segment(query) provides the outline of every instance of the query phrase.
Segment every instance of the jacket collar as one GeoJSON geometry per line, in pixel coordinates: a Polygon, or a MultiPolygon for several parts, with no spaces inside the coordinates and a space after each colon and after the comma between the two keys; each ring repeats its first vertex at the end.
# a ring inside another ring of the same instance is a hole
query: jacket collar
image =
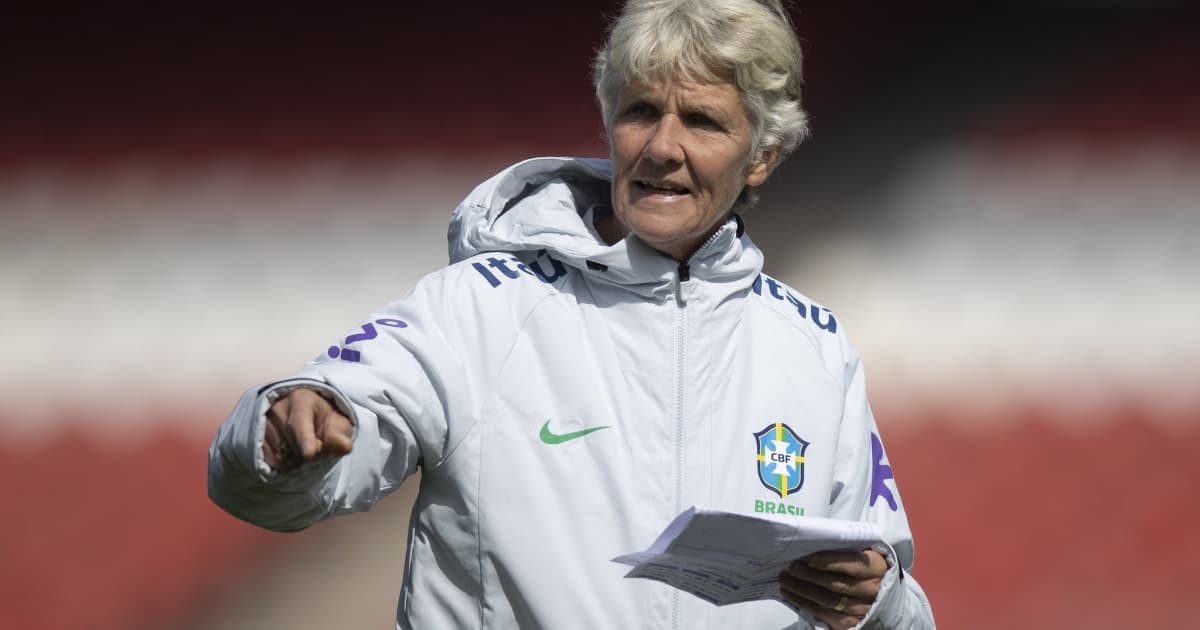
{"type": "MultiPolygon", "coordinates": [[[[578,269],[599,282],[616,285],[640,295],[666,297],[674,292],[681,264],[652,248],[633,235],[611,245],[602,241],[590,222],[597,212],[609,211],[611,169],[608,159],[536,158],[517,163],[481,184],[457,207],[451,221],[448,235],[451,264],[484,252],[545,252],[556,259],[578,269]]],[[[763,256],[744,233],[737,218],[730,218],[687,262],[690,279],[708,283],[723,293],[748,288],[761,271],[763,256]]]]}

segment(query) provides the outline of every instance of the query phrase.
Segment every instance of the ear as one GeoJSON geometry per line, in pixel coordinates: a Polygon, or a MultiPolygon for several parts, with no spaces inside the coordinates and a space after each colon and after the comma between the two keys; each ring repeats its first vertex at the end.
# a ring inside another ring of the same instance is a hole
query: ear
{"type": "Polygon", "coordinates": [[[772,171],[779,155],[777,148],[773,147],[759,151],[758,155],[748,168],[746,175],[745,183],[747,186],[756,187],[764,183],[767,178],[772,171]]]}

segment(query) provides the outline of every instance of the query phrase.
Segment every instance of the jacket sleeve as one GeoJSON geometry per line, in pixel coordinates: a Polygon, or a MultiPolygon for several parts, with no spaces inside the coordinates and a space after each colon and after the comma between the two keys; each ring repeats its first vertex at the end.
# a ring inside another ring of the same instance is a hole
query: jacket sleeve
{"type": "Polygon", "coordinates": [[[904,507],[873,416],[867,398],[863,367],[857,354],[847,342],[845,372],[847,380],[845,405],[839,439],[830,514],[835,518],[872,522],[883,531],[885,544],[876,549],[887,557],[889,569],[882,581],[881,588],[875,603],[859,627],[885,630],[922,630],[935,628],[931,607],[921,587],[911,574],[914,558],[914,546],[904,507]]]}
{"type": "Polygon", "coordinates": [[[210,498],[227,512],[245,521],[276,531],[296,531],[332,515],[367,510],[422,465],[438,464],[451,449],[451,441],[457,438],[447,420],[471,400],[457,336],[446,333],[451,321],[445,301],[454,288],[446,286],[445,270],[423,280],[403,299],[374,314],[290,379],[247,391],[220,429],[210,447],[208,477],[210,498]],[[262,455],[266,411],[276,399],[299,386],[321,392],[354,423],[353,452],[337,460],[318,459],[284,475],[269,468],[262,455]]]}

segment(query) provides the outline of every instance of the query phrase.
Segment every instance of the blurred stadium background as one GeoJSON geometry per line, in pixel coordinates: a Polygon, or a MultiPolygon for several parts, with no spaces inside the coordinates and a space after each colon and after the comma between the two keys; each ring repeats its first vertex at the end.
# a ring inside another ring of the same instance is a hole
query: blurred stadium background
{"type": "MultiPolygon", "coordinates": [[[[375,510],[286,536],[259,531],[222,513],[206,499],[205,456],[213,431],[245,387],[288,375],[372,309],[402,294],[417,278],[443,264],[447,214],[475,183],[512,161],[535,154],[605,154],[587,63],[617,2],[466,2],[346,7],[275,3],[244,7],[143,5],[25,8],[0,19],[0,340],[8,358],[0,366],[0,629],[390,628],[403,565],[409,487],[375,510]]],[[[816,134],[775,176],[747,220],[775,275],[835,309],[865,358],[873,400],[917,539],[917,571],[944,629],[1193,627],[1200,500],[1200,96],[1200,14],[1194,3],[1100,0],[980,3],[927,0],[907,3],[797,3],[792,12],[807,49],[807,101],[816,134]]]]}

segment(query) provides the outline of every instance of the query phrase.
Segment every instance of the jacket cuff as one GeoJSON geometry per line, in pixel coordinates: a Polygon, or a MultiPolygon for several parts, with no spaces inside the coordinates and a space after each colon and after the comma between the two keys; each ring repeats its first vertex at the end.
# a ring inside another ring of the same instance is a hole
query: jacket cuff
{"type": "Polygon", "coordinates": [[[872,545],[872,549],[883,555],[889,567],[882,579],[877,597],[861,623],[854,627],[858,629],[882,629],[901,628],[904,611],[904,573],[899,564],[894,548],[889,543],[882,542],[872,545]]]}

